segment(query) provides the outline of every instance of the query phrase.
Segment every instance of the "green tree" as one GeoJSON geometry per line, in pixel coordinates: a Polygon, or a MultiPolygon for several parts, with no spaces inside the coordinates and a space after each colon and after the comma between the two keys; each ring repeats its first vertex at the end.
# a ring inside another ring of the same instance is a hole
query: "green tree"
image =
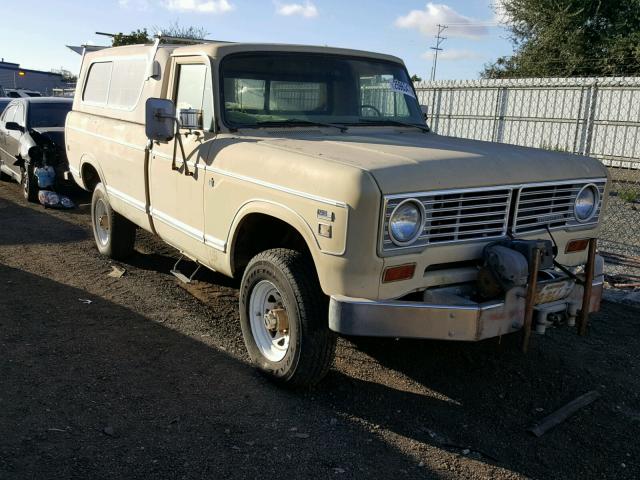
{"type": "Polygon", "coordinates": [[[174,23],[164,27],[164,28],[156,26],[152,27],[153,32],[160,32],[164,35],[172,37],[190,39],[204,39],[209,33],[202,27],[191,26],[187,27],[180,25],[178,21],[175,21],[174,23]]]}
{"type": "Polygon", "coordinates": [[[422,78],[420,77],[416,74],[415,74],[411,76],[411,81],[414,83],[418,83],[422,82],[422,78]]]}
{"type": "MultiPolygon", "coordinates": [[[[156,32],[160,32],[166,36],[189,39],[204,39],[209,34],[203,27],[189,26],[190,27],[181,26],[177,21],[163,28],[155,26],[151,27],[151,31],[156,32]]],[[[143,44],[152,42],[153,38],[149,34],[147,28],[142,28],[127,34],[120,32],[112,37],[112,46],[117,46],[143,44]]]]}
{"type": "Polygon", "coordinates": [[[481,75],[486,78],[529,77],[604,76],[628,76],[640,74],[640,0],[500,0],[514,47],[514,55],[499,58],[493,63],[486,65],[481,75]]]}
{"type": "Polygon", "coordinates": [[[73,74],[72,72],[61,67],[60,69],[52,69],[51,71],[52,73],[56,73],[62,75],[62,79],[64,82],[73,83],[77,81],[77,75],[73,74]]]}
{"type": "Polygon", "coordinates": [[[112,37],[112,46],[114,47],[126,45],[132,45],[149,43],[151,40],[149,36],[146,28],[140,30],[140,29],[133,31],[129,34],[125,34],[121,32],[117,34],[112,37]]]}

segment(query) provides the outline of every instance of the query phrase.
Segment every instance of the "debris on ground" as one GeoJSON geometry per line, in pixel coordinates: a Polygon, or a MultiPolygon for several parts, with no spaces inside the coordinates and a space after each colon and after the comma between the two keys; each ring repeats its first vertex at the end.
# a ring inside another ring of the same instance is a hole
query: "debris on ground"
{"type": "Polygon", "coordinates": [[[582,408],[592,403],[600,397],[600,393],[594,390],[580,396],[553,413],[542,419],[539,423],[528,429],[528,431],[539,437],[545,434],[549,430],[563,422],[582,408]]]}
{"type": "Polygon", "coordinates": [[[38,193],[38,199],[41,204],[46,208],[63,209],[71,209],[75,207],[75,203],[68,197],[49,190],[40,190],[38,193]]]}
{"type": "Polygon", "coordinates": [[[126,269],[119,267],[114,265],[113,267],[112,265],[112,270],[108,275],[109,277],[116,278],[120,278],[124,276],[126,272],[126,269]]]}

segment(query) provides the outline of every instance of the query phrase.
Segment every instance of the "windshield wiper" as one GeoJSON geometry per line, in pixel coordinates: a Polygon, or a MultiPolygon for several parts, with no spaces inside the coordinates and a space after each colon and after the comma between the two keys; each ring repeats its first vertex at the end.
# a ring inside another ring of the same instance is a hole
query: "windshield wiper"
{"type": "Polygon", "coordinates": [[[417,128],[424,132],[430,132],[429,127],[420,124],[408,123],[400,121],[389,119],[382,119],[378,120],[374,119],[369,119],[361,118],[360,122],[383,125],[385,124],[390,125],[408,127],[412,127],[417,128]]]}
{"type": "Polygon", "coordinates": [[[286,119],[288,120],[274,121],[267,121],[259,122],[255,124],[257,127],[264,126],[272,126],[293,125],[297,124],[337,128],[342,132],[346,132],[349,128],[344,125],[330,123],[320,122],[302,119],[286,119]]]}

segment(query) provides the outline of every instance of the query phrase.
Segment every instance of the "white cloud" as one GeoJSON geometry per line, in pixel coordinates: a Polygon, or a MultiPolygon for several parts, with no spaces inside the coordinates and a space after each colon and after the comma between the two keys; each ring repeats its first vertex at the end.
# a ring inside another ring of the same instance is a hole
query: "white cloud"
{"type": "Polygon", "coordinates": [[[164,4],[165,8],[176,11],[185,12],[194,12],[220,14],[233,10],[234,6],[227,0],[166,0],[164,4]]]}
{"type": "Polygon", "coordinates": [[[510,17],[506,11],[504,5],[503,0],[494,0],[491,5],[491,6],[494,11],[494,19],[496,23],[503,25],[510,23],[510,17]]]}
{"type": "Polygon", "coordinates": [[[298,15],[308,18],[318,17],[318,8],[311,2],[309,1],[304,4],[296,3],[284,4],[277,2],[276,5],[276,10],[277,14],[285,16],[289,16],[298,15]]]}
{"type": "MultiPolygon", "coordinates": [[[[464,49],[445,49],[438,53],[438,60],[447,61],[453,61],[478,60],[483,59],[486,57],[478,52],[470,50],[464,49]]],[[[422,54],[422,58],[429,60],[433,60],[434,53],[433,51],[429,51],[422,54]]]]}
{"type": "Polygon", "coordinates": [[[432,36],[438,33],[438,24],[444,25],[448,25],[445,36],[453,37],[476,38],[488,35],[488,28],[489,24],[463,15],[457,12],[452,8],[444,4],[437,4],[428,2],[424,10],[412,10],[407,15],[398,17],[395,24],[398,28],[412,29],[416,29],[426,36],[432,36]]]}

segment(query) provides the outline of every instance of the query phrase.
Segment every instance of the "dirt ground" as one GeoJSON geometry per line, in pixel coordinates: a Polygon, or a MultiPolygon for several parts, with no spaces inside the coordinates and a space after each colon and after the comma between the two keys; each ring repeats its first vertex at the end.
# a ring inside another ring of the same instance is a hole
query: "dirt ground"
{"type": "Polygon", "coordinates": [[[581,338],[570,330],[554,329],[543,337],[535,337],[528,357],[519,353],[517,336],[470,344],[423,341],[340,339],[335,367],[317,390],[305,392],[288,391],[273,385],[247,365],[238,322],[236,282],[208,273],[186,291],[169,272],[175,253],[147,234],[138,234],[136,255],[121,265],[127,272],[121,279],[108,276],[113,264],[94,250],[87,205],[70,212],[49,211],[37,205],[25,205],[17,185],[0,181],[0,479],[103,478],[303,478],[564,479],[640,479],[640,311],[607,302],[593,319],[589,337],[581,338]],[[600,391],[601,398],[541,438],[534,438],[525,428],[590,389],[600,391]]]}

